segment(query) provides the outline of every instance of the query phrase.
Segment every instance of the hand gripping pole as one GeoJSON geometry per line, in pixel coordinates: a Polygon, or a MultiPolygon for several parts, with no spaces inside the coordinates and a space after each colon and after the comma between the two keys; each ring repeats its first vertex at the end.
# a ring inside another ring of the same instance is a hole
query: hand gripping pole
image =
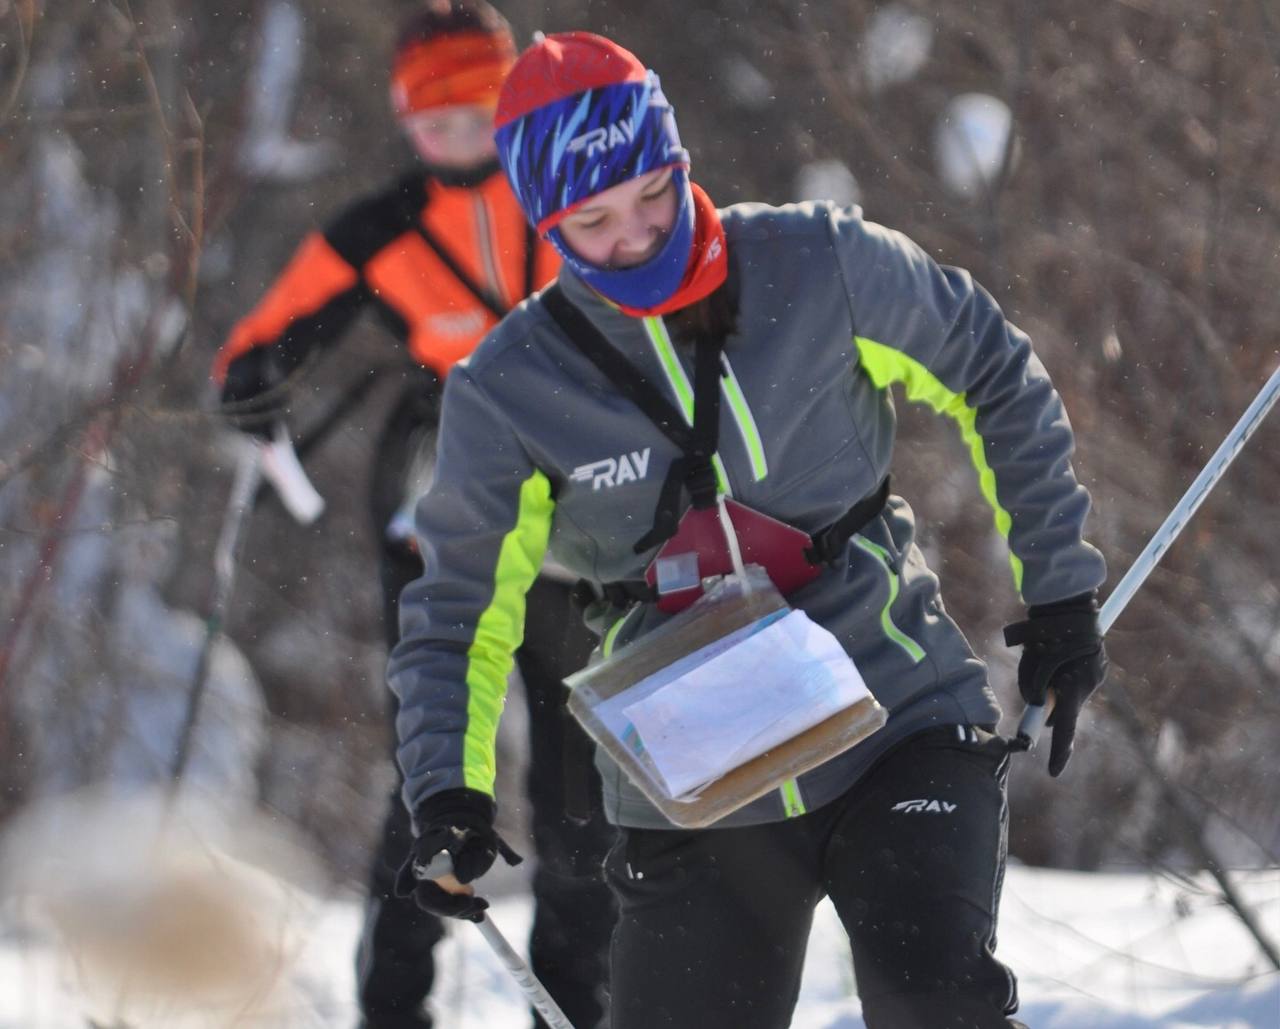
{"type": "MultiPolygon", "coordinates": [[[[1217,483],[1280,396],[1280,367],[1278,367],[1144,549],[1112,592],[1099,613],[1099,625],[1102,635],[1106,633],[1217,483]]],[[[1022,714],[1016,738],[1026,748],[1034,746],[1053,708],[1053,698],[1051,693],[1045,705],[1029,705],[1022,714]]]]}

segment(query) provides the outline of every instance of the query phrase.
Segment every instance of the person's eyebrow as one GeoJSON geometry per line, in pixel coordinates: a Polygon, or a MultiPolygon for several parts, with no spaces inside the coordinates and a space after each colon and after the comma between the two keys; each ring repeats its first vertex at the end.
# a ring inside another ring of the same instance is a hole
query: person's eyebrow
{"type": "Polygon", "coordinates": [[[641,191],[642,196],[648,195],[656,191],[660,191],[664,189],[671,183],[673,175],[671,170],[667,169],[665,178],[660,178],[649,184],[646,188],[641,191]]]}
{"type": "MultiPolygon", "coordinates": [[[[607,209],[597,205],[588,204],[576,209],[565,218],[574,219],[583,216],[589,216],[594,213],[599,213],[607,209]]],[[[670,181],[673,169],[663,169],[667,174],[666,180],[656,179],[641,190],[641,196],[646,195],[655,189],[664,188],[670,181]]]]}

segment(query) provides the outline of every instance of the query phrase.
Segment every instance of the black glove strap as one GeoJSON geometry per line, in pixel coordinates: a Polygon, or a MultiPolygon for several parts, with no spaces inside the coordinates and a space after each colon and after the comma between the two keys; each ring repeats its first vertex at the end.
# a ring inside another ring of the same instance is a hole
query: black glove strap
{"type": "Polygon", "coordinates": [[[426,858],[425,862],[415,862],[415,872],[428,867],[432,858],[441,851],[446,851],[455,859],[471,839],[479,837],[495,849],[509,865],[518,865],[523,859],[496,831],[493,826],[496,809],[493,799],[480,791],[464,788],[436,793],[422,802],[415,811],[414,820],[420,830],[419,845],[429,839],[426,847],[432,853],[418,856],[426,858]]]}

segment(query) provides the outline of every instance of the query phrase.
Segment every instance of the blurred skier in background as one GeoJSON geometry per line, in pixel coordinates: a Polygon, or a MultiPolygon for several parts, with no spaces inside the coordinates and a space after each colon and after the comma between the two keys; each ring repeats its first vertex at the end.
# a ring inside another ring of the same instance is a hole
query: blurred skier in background
{"type": "MultiPolygon", "coordinates": [[[[381,545],[380,566],[388,647],[398,640],[398,600],[401,588],[423,572],[409,516],[414,502],[431,481],[442,381],[511,307],[556,275],[560,258],[528,226],[496,159],[492,122],[499,88],[517,53],[506,19],[482,0],[433,0],[403,26],[392,65],[391,96],[395,114],[422,163],[376,195],[358,200],[305,240],[257,306],[234,327],[213,363],[224,412],[242,429],[266,434],[280,414],[293,375],[315,350],[336,344],[357,314],[371,308],[406,348],[404,386],[375,447],[370,497],[374,528],[381,545]]],[[[599,777],[591,766],[589,742],[565,710],[563,676],[584,665],[594,641],[570,601],[571,585],[549,568],[537,579],[516,658],[528,700],[531,740],[529,789],[537,865],[533,879],[535,913],[530,948],[533,969],[576,1026],[587,1029],[601,1023],[607,1012],[607,948],[615,911],[600,869],[613,832],[601,815],[599,777]]],[[[392,796],[369,885],[368,908],[357,957],[359,1001],[365,1029],[427,1029],[433,1022],[423,1003],[433,982],[432,949],[444,934],[441,920],[394,893],[395,874],[409,853],[411,826],[398,786],[392,796]]]]}

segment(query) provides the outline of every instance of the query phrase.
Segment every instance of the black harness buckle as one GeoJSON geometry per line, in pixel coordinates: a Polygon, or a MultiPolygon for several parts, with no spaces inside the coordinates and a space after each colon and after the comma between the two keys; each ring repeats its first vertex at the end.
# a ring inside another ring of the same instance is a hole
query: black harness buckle
{"type": "Polygon", "coordinates": [[[825,564],[832,566],[842,556],[850,538],[862,529],[880,514],[886,504],[890,490],[890,479],[887,475],[875,492],[855,504],[834,523],[813,536],[813,546],[805,550],[805,558],[813,565],[825,564]]]}

